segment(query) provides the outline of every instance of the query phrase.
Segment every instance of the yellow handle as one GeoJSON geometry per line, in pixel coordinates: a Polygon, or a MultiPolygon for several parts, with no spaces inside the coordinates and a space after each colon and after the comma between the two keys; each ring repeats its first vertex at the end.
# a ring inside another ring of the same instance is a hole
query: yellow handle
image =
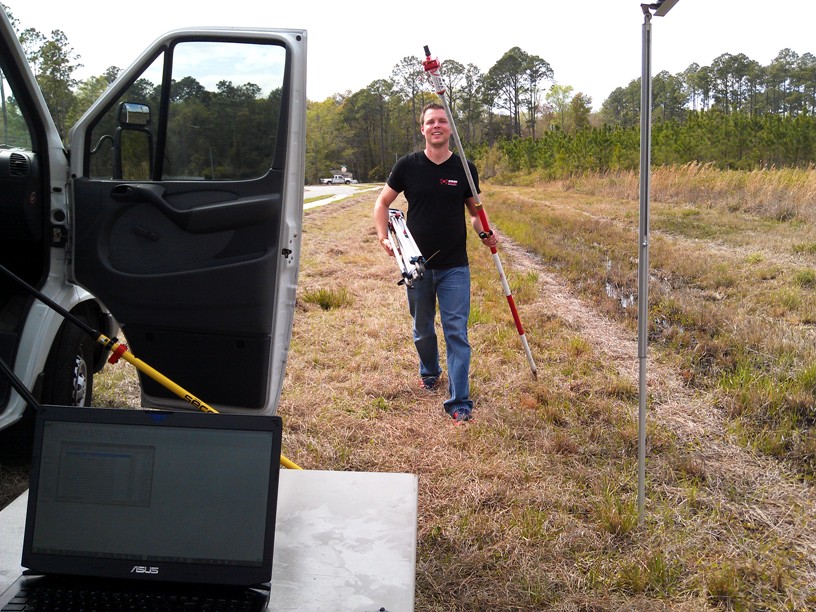
{"type": "MultiPolygon", "coordinates": [[[[123,358],[137,369],[203,412],[218,414],[218,411],[196,397],[185,389],[168,378],[131,353],[125,345],[111,339],[100,333],[97,342],[109,349],[117,359],[123,358]]],[[[290,469],[302,470],[302,468],[281,454],[280,464],[290,469]]]]}

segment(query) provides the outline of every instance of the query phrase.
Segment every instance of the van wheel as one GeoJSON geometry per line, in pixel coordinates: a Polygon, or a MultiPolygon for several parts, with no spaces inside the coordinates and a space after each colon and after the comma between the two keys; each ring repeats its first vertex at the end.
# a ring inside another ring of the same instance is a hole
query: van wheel
{"type": "Polygon", "coordinates": [[[5,465],[28,465],[31,461],[35,420],[34,408],[29,407],[25,411],[21,419],[12,425],[0,431],[0,460],[5,465]]]}
{"type": "Polygon", "coordinates": [[[88,336],[85,332],[69,321],[65,321],[52,349],[45,367],[42,396],[42,403],[49,404],[75,406],[89,406],[92,401],[94,340],[88,336]]]}

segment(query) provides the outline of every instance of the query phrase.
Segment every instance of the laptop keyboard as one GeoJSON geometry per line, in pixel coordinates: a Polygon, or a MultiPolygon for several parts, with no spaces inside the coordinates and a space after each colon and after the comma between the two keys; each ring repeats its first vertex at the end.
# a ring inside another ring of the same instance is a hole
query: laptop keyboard
{"type": "Polygon", "coordinates": [[[211,593],[195,594],[175,594],[169,591],[140,592],[136,593],[110,588],[78,588],[67,586],[35,585],[21,589],[3,608],[1,612],[131,612],[249,612],[258,610],[263,604],[257,600],[263,600],[262,596],[252,597],[252,592],[242,592],[234,596],[226,597],[215,596],[211,593]]]}

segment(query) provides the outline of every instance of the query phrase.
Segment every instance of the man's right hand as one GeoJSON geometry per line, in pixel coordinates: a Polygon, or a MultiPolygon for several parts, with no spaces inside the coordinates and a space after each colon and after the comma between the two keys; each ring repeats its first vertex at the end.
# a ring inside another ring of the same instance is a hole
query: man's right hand
{"type": "Polygon", "coordinates": [[[383,248],[390,256],[394,257],[394,253],[393,246],[389,238],[384,238],[380,240],[380,243],[383,248]]]}

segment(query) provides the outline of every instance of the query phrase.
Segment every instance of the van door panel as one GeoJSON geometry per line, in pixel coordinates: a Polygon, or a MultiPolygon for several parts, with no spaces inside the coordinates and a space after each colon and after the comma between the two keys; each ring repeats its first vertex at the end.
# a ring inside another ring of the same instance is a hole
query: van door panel
{"type": "MultiPolygon", "coordinates": [[[[305,95],[305,33],[301,31],[202,30],[172,33],[156,42],[116,82],[72,130],[73,269],[76,280],[99,297],[115,316],[134,355],[217,409],[274,414],[278,402],[293,318],[303,198],[305,95]]],[[[144,404],[170,408],[185,403],[153,381],[141,376],[144,404]]]]}

